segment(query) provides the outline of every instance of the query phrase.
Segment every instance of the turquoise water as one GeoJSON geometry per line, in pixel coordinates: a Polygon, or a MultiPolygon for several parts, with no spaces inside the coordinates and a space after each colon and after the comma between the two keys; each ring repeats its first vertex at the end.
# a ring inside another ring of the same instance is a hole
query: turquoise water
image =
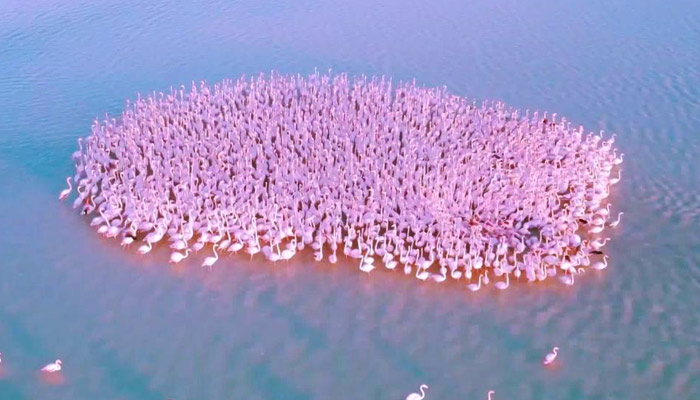
{"type": "Polygon", "coordinates": [[[700,129],[700,3],[691,1],[439,1],[407,6],[404,2],[342,1],[197,1],[174,5],[167,1],[5,0],[0,3],[0,217],[0,353],[0,399],[403,399],[423,382],[429,385],[427,399],[482,399],[491,388],[497,399],[700,399],[700,129]],[[70,156],[95,117],[119,113],[126,99],[142,93],[201,80],[214,81],[262,72],[311,73],[315,69],[371,75],[383,74],[429,86],[446,86],[451,92],[476,99],[498,99],[518,108],[553,111],[593,131],[617,132],[616,145],[626,154],[622,182],[613,188],[614,211],[626,212],[606,251],[613,261],[606,271],[584,275],[575,286],[519,284],[504,292],[490,290],[472,293],[459,286],[418,281],[385,271],[362,274],[354,263],[316,264],[309,253],[289,263],[272,264],[242,256],[222,259],[211,274],[198,267],[206,250],[179,267],[169,266],[164,249],[142,257],[97,234],[68,204],[55,200],[72,168],[70,156]],[[36,371],[58,357],[64,361],[61,378],[46,381],[36,371]],[[555,344],[561,348],[557,368],[543,369],[540,360],[555,344]]]}

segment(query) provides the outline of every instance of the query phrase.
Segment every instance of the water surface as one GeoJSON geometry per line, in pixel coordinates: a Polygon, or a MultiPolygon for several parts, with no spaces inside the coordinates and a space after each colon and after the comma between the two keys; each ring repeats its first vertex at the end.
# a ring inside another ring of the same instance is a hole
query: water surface
{"type": "Polygon", "coordinates": [[[175,4],[162,0],[107,1],[5,0],[0,3],[0,141],[0,253],[0,399],[401,399],[424,383],[430,384],[427,399],[484,398],[489,388],[497,391],[495,399],[700,399],[700,166],[700,3],[692,1],[433,1],[409,6],[400,1],[198,1],[175,4]],[[141,257],[94,233],[84,218],[56,199],[73,167],[69,157],[95,117],[119,113],[127,97],[201,80],[210,82],[263,72],[310,73],[315,69],[371,75],[383,74],[429,86],[447,86],[451,92],[476,99],[497,99],[522,109],[553,111],[593,131],[617,132],[616,144],[626,154],[622,182],[613,188],[614,209],[626,215],[605,251],[612,256],[611,267],[601,273],[589,273],[570,288],[562,285],[515,285],[503,294],[490,290],[473,294],[456,285],[425,283],[384,271],[362,274],[354,263],[318,264],[308,255],[288,263],[271,264],[241,256],[221,260],[211,274],[198,268],[206,251],[179,267],[168,266],[165,250],[141,257]],[[57,357],[65,361],[62,381],[44,382],[35,371],[57,357]],[[540,359],[554,344],[562,348],[557,368],[542,369],[540,359]]]}

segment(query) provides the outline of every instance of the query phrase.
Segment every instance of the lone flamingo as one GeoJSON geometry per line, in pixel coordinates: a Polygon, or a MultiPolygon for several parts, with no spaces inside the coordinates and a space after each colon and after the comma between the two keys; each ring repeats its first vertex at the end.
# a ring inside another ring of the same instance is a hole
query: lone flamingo
{"type": "Polygon", "coordinates": [[[50,363],[46,365],[42,368],[41,369],[42,372],[52,373],[60,371],[62,368],[62,361],[58,358],[54,363],[50,363]]]}
{"type": "Polygon", "coordinates": [[[624,213],[625,212],[620,212],[618,215],[617,220],[609,223],[608,226],[613,228],[617,226],[620,222],[621,217],[624,213]]]}
{"type": "Polygon", "coordinates": [[[552,351],[553,352],[548,353],[545,358],[543,363],[546,365],[548,365],[552,363],[557,357],[559,348],[558,347],[554,347],[552,351]]]}
{"type": "Polygon", "coordinates": [[[424,389],[428,389],[430,387],[429,386],[425,384],[421,384],[419,389],[421,393],[420,394],[416,393],[412,393],[407,396],[405,400],[422,400],[425,396],[425,394],[424,389]]]}
{"type": "Polygon", "coordinates": [[[59,200],[62,200],[68,197],[72,189],[71,180],[71,179],[69,176],[66,180],[67,184],[68,184],[68,188],[64,189],[59,195],[59,200]]]}
{"type": "Polygon", "coordinates": [[[608,256],[606,255],[604,255],[603,262],[599,261],[591,265],[591,268],[597,270],[602,270],[606,268],[608,264],[607,265],[607,260],[608,256]]]}

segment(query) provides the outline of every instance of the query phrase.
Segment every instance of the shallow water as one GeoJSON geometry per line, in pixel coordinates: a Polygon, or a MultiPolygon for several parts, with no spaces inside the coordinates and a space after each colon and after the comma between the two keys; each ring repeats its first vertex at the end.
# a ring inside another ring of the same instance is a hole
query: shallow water
{"type": "Polygon", "coordinates": [[[5,0],[0,3],[0,216],[4,228],[0,232],[0,399],[401,399],[424,383],[430,384],[427,399],[485,398],[489,389],[497,390],[494,399],[700,399],[700,166],[700,3],[692,1],[436,1],[408,7],[401,2],[344,1],[196,1],[174,6],[165,1],[5,0]],[[518,108],[551,111],[589,129],[617,133],[616,145],[626,154],[622,182],[613,188],[614,211],[626,212],[606,251],[612,258],[610,269],[585,275],[571,288],[560,285],[515,285],[509,291],[469,293],[461,286],[420,282],[384,271],[362,274],[355,264],[318,265],[307,255],[288,263],[272,264],[239,256],[221,260],[211,274],[199,269],[205,250],[180,267],[171,267],[163,250],[142,258],[93,232],[86,220],[56,198],[72,168],[70,158],[78,137],[87,135],[93,118],[120,111],[127,97],[203,79],[210,82],[263,72],[312,73],[314,68],[369,75],[383,74],[429,86],[446,85],[451,92],[477,99],[498,99],[518,108]],[[64,374],[52,381],[43,380],[35,371],[58,357],[64,361],[64,374]],[[562,348],[555,368],[542,368],[540,361],[554,344],[562,348]]]}

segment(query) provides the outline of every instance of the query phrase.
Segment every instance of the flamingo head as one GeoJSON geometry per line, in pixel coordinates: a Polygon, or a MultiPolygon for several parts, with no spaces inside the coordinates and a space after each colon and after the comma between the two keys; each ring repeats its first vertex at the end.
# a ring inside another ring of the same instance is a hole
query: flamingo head
{"type": "Polygon", "coordinates": [[[58,365],[61,365],[62,363],[63,362],[59,359],[58,359],[54,362],[58,365]]]}
{"type": "Polygon", "coordinates": [[[556,352],[554,353],[558,352],[559,348],[560,347],[554,347],[553,350],[553,352],[556,352]]]}

